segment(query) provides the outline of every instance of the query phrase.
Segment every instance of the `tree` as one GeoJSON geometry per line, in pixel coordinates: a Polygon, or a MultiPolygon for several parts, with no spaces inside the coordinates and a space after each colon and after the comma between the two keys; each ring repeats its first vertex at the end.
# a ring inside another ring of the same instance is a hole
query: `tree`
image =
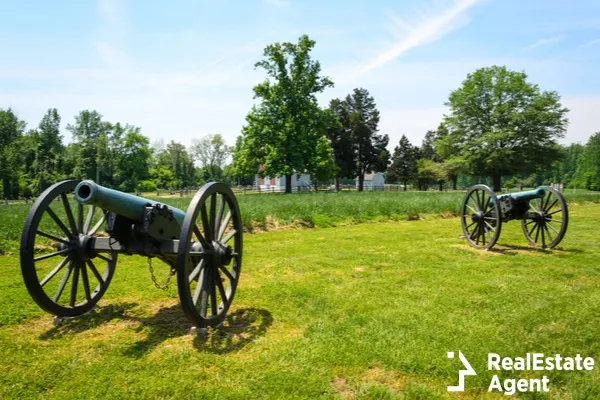
{"type": "Polygon", "coordinates": [[[56,108],[49,109],[42,119],[37,130],[30,132],[31,140],[34,147],[35,157],[33,168],[36,174],[37,185],[37,190],[41,192],[52,183],[58,180],[60,175],[59,167],[60,159],[63,150],[62,139],[60,132],[60,126],[61,118],[56,108]]]}
{"type": "Polygon", "coordinates": [[[21,154],[19,150],[21,139],[26,126],[25,122],[20,120],[10,108],[6,110],[0,109],[0,180],[2,184],[4,198],[15,198],[19,196],[20,189],[19,184],[19,171],[16,167],[20,165],[19,161],[21,154]]]}
{"type": "Polygon", "coordinates": [[[355,169],[354,154],[350,129],[349,110],[346,103],[339,99],[334,99],[330,101],[328,112],[331,117],[327,129],[327,136],[330,141],[333,151],[333,155],[337,169],[335,176],[335,185],[336,191],[339,191],[340,181],[341,178],[349,178],[354,176],[355,169]]]}
{"type": "Polygon", "coordinates": [[[320,155],[315,150],[325,134],[327,119],[317,102],[316,94],[334,85],[329,78],[320,76],[321,69],[320,62],[311,60],[310,53],[316,43],[306,35],[302,35],[296,44],[287,42],[268,45],[264,51],[264,59],[254,65],[267,71],[267,79],[254,87],[254,98],[260,99],[260,103],[253,106],[246,119],[247,123],[243,128],[243,147],[236,158],[238,166],[244,169],[246,173],[257,171],[260,164],[264,165],[261,174],[272,176],[285,174],[286,184],[286,194],[291,192],[291,175],[306,172],[314,174],[319,165],[326,160],[319,159],[320,155]]]}
{"type": "Polygon", "coordinates": [[[67,125],[66,129],[71,133],[74,141],[78,144],[77,148],[79,152],[74,169],[73,174],[78,178],[88,178],[100,180],[100,171],[99,166],[103,161],[100,156],[104,153],[102,147],[108,142],[104,137],[107,133],[106,131],[109,126],[102,120],[102,115],[95,110],[82,110],[75,118],[75,123],[67,125]]]}
{"type": "Polygon", "coordinates": [[[585,146],[580,158],[580,163],[577,174],[580,180],[582,186],[589,190],[600,190],[600,131],[591,136],[585,146]]]}
{"type": "Polygon", "coordinates": [[[192,158],[187,151],[184,145],[173,141],[167,144],[164,150],[157,154],[154,163],[154,167],[152,173],[152,177],[158,187],[168,187],[174,189],[188,188],[196,184],[195,171],[192,158]]]}
{"type": "MultiPolygon", "coordinates": [[[[364,174],[374,172],[384,172],[387,168],[389,161],[389,154],[386,148],[389,141],[389,136],[377,134],[380,116],[373,98],[365,88],[355,88],[352,94],[347,95],[343,101],[335,100],[336,114],[344,116],[339,121],[347,131],[352,148],[352,166],[351,171],[353,176],[358,176],[359,182],[358,190],[363,191],[364,174]]],[[[349,162],[349,158],[344,155],[343,162],[349,162]]]]}
{"type": "Polygon", "coordinates": [[[149,162],[151,155],[151,151],[149,147],[149,139],[140,133],[140,128],[130,128],[126,131],[121,149],[122,153],[118,164],[118,168],[121,179],[120,180],[119,189],[123,191],[133,191],[138,189],[138,184],[149,177],[149,162]]]}
{"type": "Polygon", "coordinates": [[[220,180],[225,163],[230,151],[223,138],[220,134],[210,134],[198,139],[193,139],[190,151],[191,154],[195,160],[200,162],[200,166],[206,173],[206,180],[220,180]]]}
{"type": "Polygon", "coordinates": [[[420,190],[427,190],[431,182],[437,182],[440,186],[440,192],[442,189],[442,184],[447,178],[447,173],[442,163],[437,163],[430,159],[422,158],[417,161],[417,171],[418,185],[420,190]]]}
{"type": "Polygon", "coordinates": [[[541,168],[547,168],[561,155],[556,139],[563,137],[568,121],[566,117],[568,110],[560,104],[558,92],[540,91],[538,86],[527,82],[527,75],[523,72],[513,72],[502,66],[493,66],[486,68],[482,68],[468,75],[460,88],[452,91],[446,104],[451,109],[444,122],[450,131],[448,139],[457,148],[457,155],[464,160],[470,172],[475,175],[486,175],[492,178],[494,191],[499,191],[501,187],[501,177],[518,173],[530,173],[541,168]]]}
{"type": "Polygon", "coordinates": [[[417,150],[410,142],[408,138],[403,134],[398,144],[395,148],[392,157],[392,162],[388,170],[388,179],[393,182],[398,181],[403,182],[405,192],[407,188],[408,181],[415,178],[417,170],[417,150]]]}

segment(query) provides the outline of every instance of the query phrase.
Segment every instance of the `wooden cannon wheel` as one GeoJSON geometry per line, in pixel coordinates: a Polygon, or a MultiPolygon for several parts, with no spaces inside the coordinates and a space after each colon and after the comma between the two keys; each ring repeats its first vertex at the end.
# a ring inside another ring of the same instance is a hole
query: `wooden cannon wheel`
{"type": "Polygon", "coordinates": [[[73,192],[79,181],[69,180],[54,184],[42,193],[28,213],[21,239],[20,255],[21,269],[25,284],[34,301],[44,310],[60,317],[73,317],[81,315],[92,309],[104,294],[111,281],[117,261],[117,253],[100,254],[88,251],[86,245],[90,238],[97,236],[99,229],[104,222],[106,214],[92,206],[83,205],[73,201],[73,192]]]}
{"type": "Polygon", "coordinates": [[[222,322],[233,300],[241,272],[242,256],[242,223],[239,208],[233,192],[226,184],[213,182],[205,185],[196,193],[188,208],[181,228],[180,241],[176,261],[178,288],[181,305],[188,319],[198,328],[218,325],[222,322]]]}
{"type": "Polygon", "coordinates": [[[552,187],[545,186],[546,196],[542,199],[535,199],[529,202],[534,218],[527,218],[522,220],[522,227],[525,237],[529,243],[537,247],[546,248],[553,248],[562,240],[566,232],[568,225],[568,209],[567,204],[562,194],[552,187]]]}
{"type": "Polygon", "coordinates": [[[500,235],[502,222],[499,202],[494,192],[486,185],[479,184],[472,187],[467,191],[461,207],[461,222],[464,236],[472,247],[480,249],[489,249],[493,247],[497,241],[500,235]]]}

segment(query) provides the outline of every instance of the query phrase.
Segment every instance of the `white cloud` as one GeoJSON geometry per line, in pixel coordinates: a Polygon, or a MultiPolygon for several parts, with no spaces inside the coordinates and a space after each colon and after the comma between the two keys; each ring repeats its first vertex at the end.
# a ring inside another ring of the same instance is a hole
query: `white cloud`
{"type": "Polygon", "coordinates": [[[539,47],[554,44],[560,42],[564,40],[564,36],[560,35],[561,36],[557,36],[546,38],[544,38],[540,39],[531,45],[524,48],[523,50],[532,50],[539,47]]]}
{"type": "Polygon", "coordinates": [[[410,50],[433,42],[441,38],[457,28],[467,22],[463,17],[465,12],[481,0],[456,0],[452,7],[432,15],[428,15],[417,23],[409,24],[401,20],[392,13],[390,18],[399,31],[402,33],[396,41],[372,58],[346,76],[343,80],[351,81],[383,66],[393,60],[401,56],[410,50]]]}

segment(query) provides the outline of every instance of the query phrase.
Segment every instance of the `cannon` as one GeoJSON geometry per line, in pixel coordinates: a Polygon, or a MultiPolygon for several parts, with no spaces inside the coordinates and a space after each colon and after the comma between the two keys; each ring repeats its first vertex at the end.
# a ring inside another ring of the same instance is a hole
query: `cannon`
{"type": "Polygon", "coordinates": [[[502,223],[512,220],[521,220],[522,229],[525,237],[530,244],[544,249],[553,248],[560,243],[566,232],[568,224],[568,207],[562,194],[554,188],[545,186],[539,187],[533,190],[496,195],[488,186],[479,184],[469,188],[462,203],[461,211],[461,223],[464,236],[472,247],[480,249],[491,249],[496,243],[501,233],[502,223]]]}
{"type": "Polygon", "coordinates": [[[185,212],[168,205],[101,186],[89,180],[68,180],[54,184],[42,193],[28,212],[21,239],[20,256],[22,274],[29,294],[42,309],[60,319],[77,317],[93,309],[106,291],[113,277],[119,255],[137,255],[146,256],[152,273],[151,258],[158,258],[170,267],[169,277],[176,275],[178,293],[183,311],[194,327],[205,330],[222,322],[232,303],[240,277],[242,262],[242,223],[238,204],[231,189],[223,183],[209,182],[197,191],[185,212]]]}

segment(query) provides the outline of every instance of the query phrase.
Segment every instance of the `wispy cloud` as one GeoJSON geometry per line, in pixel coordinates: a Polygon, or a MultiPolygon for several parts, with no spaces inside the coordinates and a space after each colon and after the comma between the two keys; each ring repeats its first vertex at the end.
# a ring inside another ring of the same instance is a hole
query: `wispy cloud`
{"type": "Polygon", "coordinates": [[[361,67],[346,77],[349,81],[381,67],[393,60],[403,55],[410,50],[433,42],[443,37],[466,22],[462,17],[465,13],[468,10],[481,0],[456,0],[450,8],[441,11],[424,17],[418,23],[408,24],[389,11],[391,21],[395,27],[400,33],[395,41],[389,45],[384,50],[368,61],[361,67]]]}
{"type": "Polygon", "coordinates": [[[579,46],[579,48],[586,48],[595,45],[600,44],[600,38],[592,40],[591,40],[579,46]]]}
{"type": "Polygon", "coordinates": [[[523,50],[532,50],[539,47],[554,44],[560,42],[564,40],[564,36],[561,35],[553,37],[545,38],[540,39],[531,45],[524,48],[523,50]]]}

